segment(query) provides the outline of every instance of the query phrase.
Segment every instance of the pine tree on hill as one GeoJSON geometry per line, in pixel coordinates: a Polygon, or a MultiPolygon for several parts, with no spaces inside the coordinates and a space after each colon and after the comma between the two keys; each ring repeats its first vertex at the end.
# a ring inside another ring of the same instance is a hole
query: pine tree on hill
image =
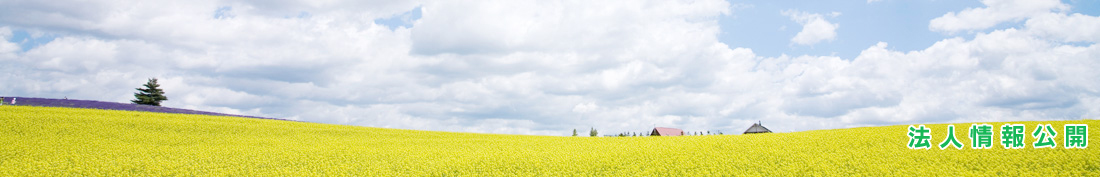
{"type": "Polygon", "coordinates": [[[136,104],[149,105],[156,106],[160,106],[160,102],[168,100],[163,90],[159,88],[160,86],[157,82],[157,78],[150,78],[147,83],[143,85],[146,88],[135,88],[140,92],[134,93],[136,99],[131,101],[136,104]]]}

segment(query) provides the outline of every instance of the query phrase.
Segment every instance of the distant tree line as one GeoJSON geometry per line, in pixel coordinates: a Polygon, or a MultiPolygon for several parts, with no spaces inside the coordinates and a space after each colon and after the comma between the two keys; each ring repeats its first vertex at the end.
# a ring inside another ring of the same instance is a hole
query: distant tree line
{"type": "MultiPolygon", "coordinates": [[[[724,134],[720,131],[714,131],[714,132],[707,130],[709,131],[686,132],[685,132],[684,136],[691,136],[712,135],[722,135],[724,134]]],[[[624,133],[619,133],[613,136],[620,137],[631,137],[646,136],[650,136],[650,132],[622,132],[624,133]]],[[[591,128],[590,133],[590,137],[594,137],[598,136],[598,132],[595,128],[591,128]]],[[[578,134],[577,129],[573,129],[572,136],[578,136],[578,134]]]]}

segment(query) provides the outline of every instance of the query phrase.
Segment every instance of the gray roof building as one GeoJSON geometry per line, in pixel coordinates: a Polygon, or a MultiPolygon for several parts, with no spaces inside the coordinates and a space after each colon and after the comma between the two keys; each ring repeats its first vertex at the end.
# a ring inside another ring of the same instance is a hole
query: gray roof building
{"type": "Polygon", "coordinates": [[[773,132],[764,127],[758,122],[759,123],[755,123],[744,132],[743,134],[763,133],[769,133],[773,132]]]}

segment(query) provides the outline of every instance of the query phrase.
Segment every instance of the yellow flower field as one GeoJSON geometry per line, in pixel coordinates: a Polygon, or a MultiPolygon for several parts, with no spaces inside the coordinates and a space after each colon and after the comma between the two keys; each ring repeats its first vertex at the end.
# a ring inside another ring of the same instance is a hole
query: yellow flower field
{"type": "MultiPolygon", "coordinates": [[[[789,176],[793,175],[864,176],[1100,176],[1100,120],[1019,122],[1027,126],[1026,149],[1005,149],[1000,146],[1000,132],[994,135],[992,149],[939,149],[936,145],[945,139],[948,124],[925,124],[932,129],[932,149],[912,150],[907,148],[907,125],[764,134],[669,137],[569,137],[506,135],[420,131],[229,117],[67,108],[0,106],[0,176],[366,176],[789,176]],[[1085,149],[1064,149],[1062,124],[1089,124],[1089,147],[1085,149]],[[1056,148],[1033,148],[1030,134],[1038,123],[1053,125],[1058,132],[1056,148]]],[[[955,124],[958,140],[969,146],[967,130],[969,123],[955,124]]],[[[999,130],[1000,122],[988,122],[999,130]]]]}

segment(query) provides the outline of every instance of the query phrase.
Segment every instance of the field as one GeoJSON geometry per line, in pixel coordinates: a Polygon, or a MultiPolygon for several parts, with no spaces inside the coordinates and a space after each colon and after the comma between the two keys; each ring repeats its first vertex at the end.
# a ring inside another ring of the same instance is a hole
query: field
{"type": "Polygon", "coordinates": [[[27,97],[22,97],[0,96],[0,104],[9,105],[14,102],[19,106],[32,106],[55,107],[87,108],[109,110],[121,110],[136,111],[151,112],[170,113],[193,114],[242,117],[266,119],[273,119],[271,118],[227,114],[192,110],[176,108],[135,104],[110,102],[90,100],[62,99],[41,98],[27,97]]]}
{"type": "MultiPolygon", "coordinates": [[[[731,176],[853,175],[872,176],[1100,176],[1100,120],[1023,122],[1027,126],[1026,149],[1003,149],[998,142],[990,149],[934,149],[912,150],[907,148],[906,125],[766,134],[669,137],[568,137],[505,135],[401,130],[234,117],[70,108],[14,106],[0,106],[0,176],[363,176],[731,176]],[[1089,124],[1089,147],[1085,149],[1063,149],[1062,124],[1089,124]],[[1038,149],[1031,146],[1035,139],[1029,135],[1037,123],[1052,124],[1060,135],[1055,139],[1059,147],[1038,149]]],[[[946,124],[927,124],[932,130],[932,142],[937,145],[946,135],[946,124]]],[[[956,124],[956,136],[965,144],[970,142],[966,130],[968,124],[956,124]]],[[[999,127],[1003,123],[988,123],[999,127]]]]}

